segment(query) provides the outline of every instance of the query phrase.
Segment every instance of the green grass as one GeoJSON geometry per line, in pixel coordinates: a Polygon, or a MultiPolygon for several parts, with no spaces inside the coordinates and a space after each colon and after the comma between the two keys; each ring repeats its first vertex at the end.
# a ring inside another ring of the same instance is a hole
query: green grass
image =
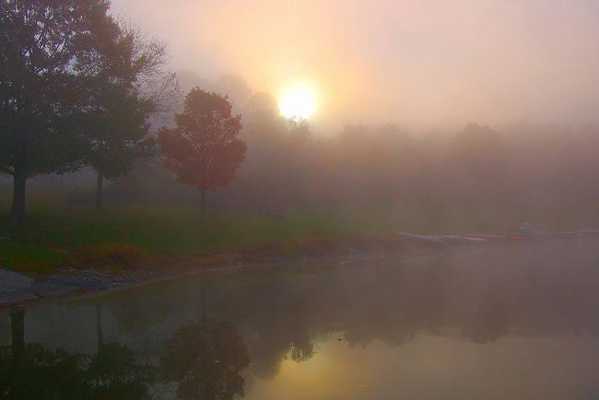
{"type": "Polygon", "coordinates": [[[203,219],[199,209],[188,207],[148,207],[110,208],[102,212],[87,208],[65,209],[63,198],[40,191],[30,194],[31,202],[26,226],[16,240],[10,239],[8,213],[9,191],[0,187],[0,266],[31,273],[48,273],[61,266],[87,266],[90,258],[123,259],[137,250],[150,260],[193,257],[274,248],[277,252],[296,251],[307,241],[341,240],[358,236],[378,236],[402,231],[420,233],[506,232],[515,228],[524,220],[544,222],[547,229],[564,230],[576,228],[576,218],[566,218],[566,212],[548,212],[542,209],[518,210],[522,215],[511,213],[501,213],[496,210],[459,204],[455,205],[397,204],[392,207],[367,207],[352,209],[320,210],[314,209],[291,212],[278,216],[268,216],[250,212],[238,213],[211,213],[203,219]],[[565,221],[547,221],[547,215],[557,215],[565,221]],[[84,265],[72,265],[85,260],[84,265]]]}
{"type": "Polygon", "coordinates": [[[42,245],[36,245],[25,243],[15,243],[4,240],[0,243],[0,266],[17,270],[21,272],[42,273],[47,273],[51,272],[57,267],[63,264],[66,256],[64,252],[53,250],[42,245]]]}
{"type": "MultiPolygon", "coordinates": [[[[69,262],[69,256],[84,248],[123,244],[138,247],[147,256],[180,257],[190,257],[250,250],[268,246],[276,246],[282,250],[291,249],[306,240],[334,240],[386,230],[384,221],[377,223],[352,220],[328,213],[311,213],[292,212],[282,216],[264,216],[248,214],[212,214],[202,218],[198,209],[186,208],[133,208],[109,210],[99,212],[94,210],[60,211],[35,207],[29,214],[25,228],[19,233],[18,240],[8,239],[8,231],[0,233],[0,264],[16,270],[43,273],[69,262]]],[[[0,226],[8,227],[8,217],[5,213],[0,218],[0,226]]]]}

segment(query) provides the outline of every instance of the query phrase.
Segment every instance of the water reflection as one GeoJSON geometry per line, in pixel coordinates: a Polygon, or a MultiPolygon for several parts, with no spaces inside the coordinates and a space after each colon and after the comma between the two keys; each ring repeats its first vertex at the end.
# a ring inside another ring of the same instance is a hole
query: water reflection
{"type": "Polygon", "coordinates": [[[599,247],[594,243],[556,242],[485,248],[448,249],[426,257],[403,260],[391,256],[340,266],[322,265],[317,268],[278,266],[266,271],[202,277],[107,297],[96,301],[41,306],[7,315],[0,325],[0,337],[13,337],[1,350],[0,399],[76,398],[81,399],[234,399],[316,399],[456,398],[591,399],[599,393],[595,370],[599,367],[599,318],[595,311],[599,305],[599,247]]]}
{"type": "Polygon", "coordinates": [[[230,323],[215,323],[202,321],[185,326],[179,329],[167,343],[165,352],[160,362],[163,378],[169,382],[176,382],[177,386],[176,392],[178,398],[185,400],[199,399],[214,400],[220,399],[227,400],[244,395],[245,380],[241,373],[249,364],[249,357],[247,348],[242,338],[230,323]]]}
{"type": "MultiPolygon", "coordinates": [[[[10,347],[3,347],[0,356],[0,398],[5,399],[137,399],[149,399],[149,385],[154,382],[154,368],[148,365],[143,365],[138,362],[134,353],[126,346],[116,343],[103,344],[101,334],[98,335],[98,348],[95,354],[89,355],[74,353],[60,349],[54,350],[42,344],[25,342],[24,309],[14,309],[10,316],[12,331],[12,343],[10,347]]],[[[99,326],[98,333],[102,332],[99,326]]]]}

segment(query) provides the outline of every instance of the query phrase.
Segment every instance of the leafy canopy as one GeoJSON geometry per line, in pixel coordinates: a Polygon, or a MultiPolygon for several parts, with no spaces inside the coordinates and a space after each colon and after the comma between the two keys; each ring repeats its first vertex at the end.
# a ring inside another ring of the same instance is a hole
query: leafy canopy
{"type": "Polygon", "coordinates": [[[212,190],[227,185],[232,181],[239,166],[245,157],[246,145],[238,137],[242,127],[241,122],[241,116],[232,114],[232,105],[227,97],[222,96],[195,88],[186,96],[183,113],[176,115],[176,127],[172,129],[162,129],[159,135],[159,142],[166,166],[175,174],[180,182],[198,187],[203,190],[212,190]]]}
{"type": "Polygon", "coordinates": [[[109,2],[105,0],[22,1],[14,0],[4,0],[0,5],[0,172],[30,176],[42,173],[59,172],[77,168],[81,162],[81,155],[86,143],[80,127],[81,115],[89,110],[93,95],[90,89],[92,81],[110,69],[117,68],[117,63],[107,62],[114,50],[120,31],[118,24],[108,15],[109,2]]]}

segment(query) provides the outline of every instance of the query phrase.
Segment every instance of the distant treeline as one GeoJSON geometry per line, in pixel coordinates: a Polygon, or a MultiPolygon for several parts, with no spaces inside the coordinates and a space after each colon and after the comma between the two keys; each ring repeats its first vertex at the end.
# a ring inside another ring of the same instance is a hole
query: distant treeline
{"type": "MultiPolygon", "coordinates": [[[[471,124],[458,131],[415,134],[393,125],[379,126],[348,126],[336,133],[313,132],[308,124],[289,123],[279,116],[275,100],[265,95],[254,95],[244,103],[242,138],[248,146],[247,156],[231,186],[214,194],[210,208],[243,209],[273,214],[282,213],[290,209],[358,210],[387,213],[393,222],[405,222],[406,226],[427,229],[461,229],[492,230],[513,228],[526,221],[557,229],[583,227],[599,223],[599,188],[595,176],[599,163],[596,151],[599,146],[599,132],[594,128],[565,129],[546,127],[516,126],[499,131],[483,125],[471,124]]],[[[198,193],[175,185],[156,160],[147,160],[138,164],[131,175],[115,182],[110,191],[113,201],[153,204],[164,202],[199,202],[198,193]]]]}
{"type": "MultiPolygon", "coordinates": [[[[206,192],[211,191],[209,208],[240,209],[275,214],[291,209],[348,210],[385,213],[391,222],[424,229],[458,229],[497,230],[528,221],[563,229],[594,224],[599,222],[599,186],[595,182],[599,134],[595,128],[566,129],[519,126],[497,130],[474,123],[457,132],[414,134],[395,125],[376,126],[350,125],[338,132],[317,132],[306,122],[289,122],[280,116],[275,99],[265,94],[254,94],[240,81],[229,77],[216,86],[189,84],[189,74],[176,77],[165,70],[165,47],[143,39],[142,34],[115,21],[109,14],[109,2],[98,0],[47,2],[21,2],[9,0],[2,3],[0,17],[0,173],[12,177],[12,220],[19,226],[25,219],[27,182],[33,177],[63,174],[93,170],[96,207],[104,206],[104,182],[108,179],[107,202],[131,205],[203,203],[206,192]],[[185,97],[180,87],[194,88],[185,97]]],[[[66,194],[69,206],[89,205],[89,194],[68,190],[66,194]]]]}
{"type": "MultiPolygon", "coordinates": [[[[247,153],[233,184],[211,194],[210,209],[237,210],[269,214],[282,214],[292,209],[325,210],[387,214],[390,221],[406,228],[433,231],[471,230],[492,231],[514,228],[525,221],[556,229],[572,229],[599,225],[599,188],[595,176],[599,163],[596,151],[599,146],[599,132],[593,128],[564,128],[521,125],[498,130],[472,123],[458,131],[412,133],[394,125],[376,126],[360,125],[348,126],[337,132],[316,132],[307,124],[290,123],[279,116],[276,101],[267,95],[259,94],[234,102],[242,105],[243,129],[241,138],[247,145],[247,153]]],[[[114,180],[107,190],[108,206],[199,205],[202,199],[197,189],[177,184],[163,166],[159,156],[137,160],[131,174],[114,180]]],[[[93,206],[93,191],[84,189],[85,173],[76,180],[74,175],[63,177],[65,195],[69,206],[93,206]]],[[[154,126],[154,131],[169,121],[162,121],[154,126]]]]}

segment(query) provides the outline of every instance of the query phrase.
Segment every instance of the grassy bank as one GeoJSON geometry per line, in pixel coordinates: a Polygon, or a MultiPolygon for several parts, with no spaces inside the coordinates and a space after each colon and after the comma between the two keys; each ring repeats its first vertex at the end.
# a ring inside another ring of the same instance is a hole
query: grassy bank
{"type": "MultiPolygon", "coordinates": [[[[240,214],[213,214],[202,217],[197,209],[185,208],[128,208],[99,212],[92,210],[60,211],[37,208],[30,213],[26,226],[19,235],[18,240],[11,239],[6,230],[0,234],[0,264],[15,270],[41,273],[50,272],[59,266],[74,264],[114,263],[123,265],[189,258],[237,252],[247,252],[276,247],[278,252],[292,252],[307,241],[338,241],[358,236],[380,234],[392,228],[382,219],[368,221],[344,218],[330,213],[309,213],[293,212],[280,216],[272,216],[240,214]]],[[[0,220],[3,227],[8,226],[8,215],[3,215],[0,220]]]]}
{"type": "MultiPolygon", "coordinates": [[[[321,211],[314,209],[284,213],[276,216],[256,213],[210,213],[204,219],[198,208],[171,206],[109,208],[102,212],[83,207],[67,209],[63,198],[43,192],[33,194],[26,226],[15,241],[10,235],[8,213],[8,191],[0,191],[0,233],[0,266],[31,273],[49,273],[62,266],[132,268],[149,265],[167,268],[176,264],[204,261],[234,254],[294,254],[316,248],[327,249],[340,243],[371,238],[383,239],[401,231],[420,233],[504,232],[517,228],[521,220],[544,221],[534,215],[502,215],[494,210],[478,209],[471,207],[444,207],[430,208],[425,205],[403,204],[391,208],[367,207],[321,211]]],[[[566,223],[549,221],[544,227],[554,230],[576,229],[577,224],[566,219],[566,223]]]]}

